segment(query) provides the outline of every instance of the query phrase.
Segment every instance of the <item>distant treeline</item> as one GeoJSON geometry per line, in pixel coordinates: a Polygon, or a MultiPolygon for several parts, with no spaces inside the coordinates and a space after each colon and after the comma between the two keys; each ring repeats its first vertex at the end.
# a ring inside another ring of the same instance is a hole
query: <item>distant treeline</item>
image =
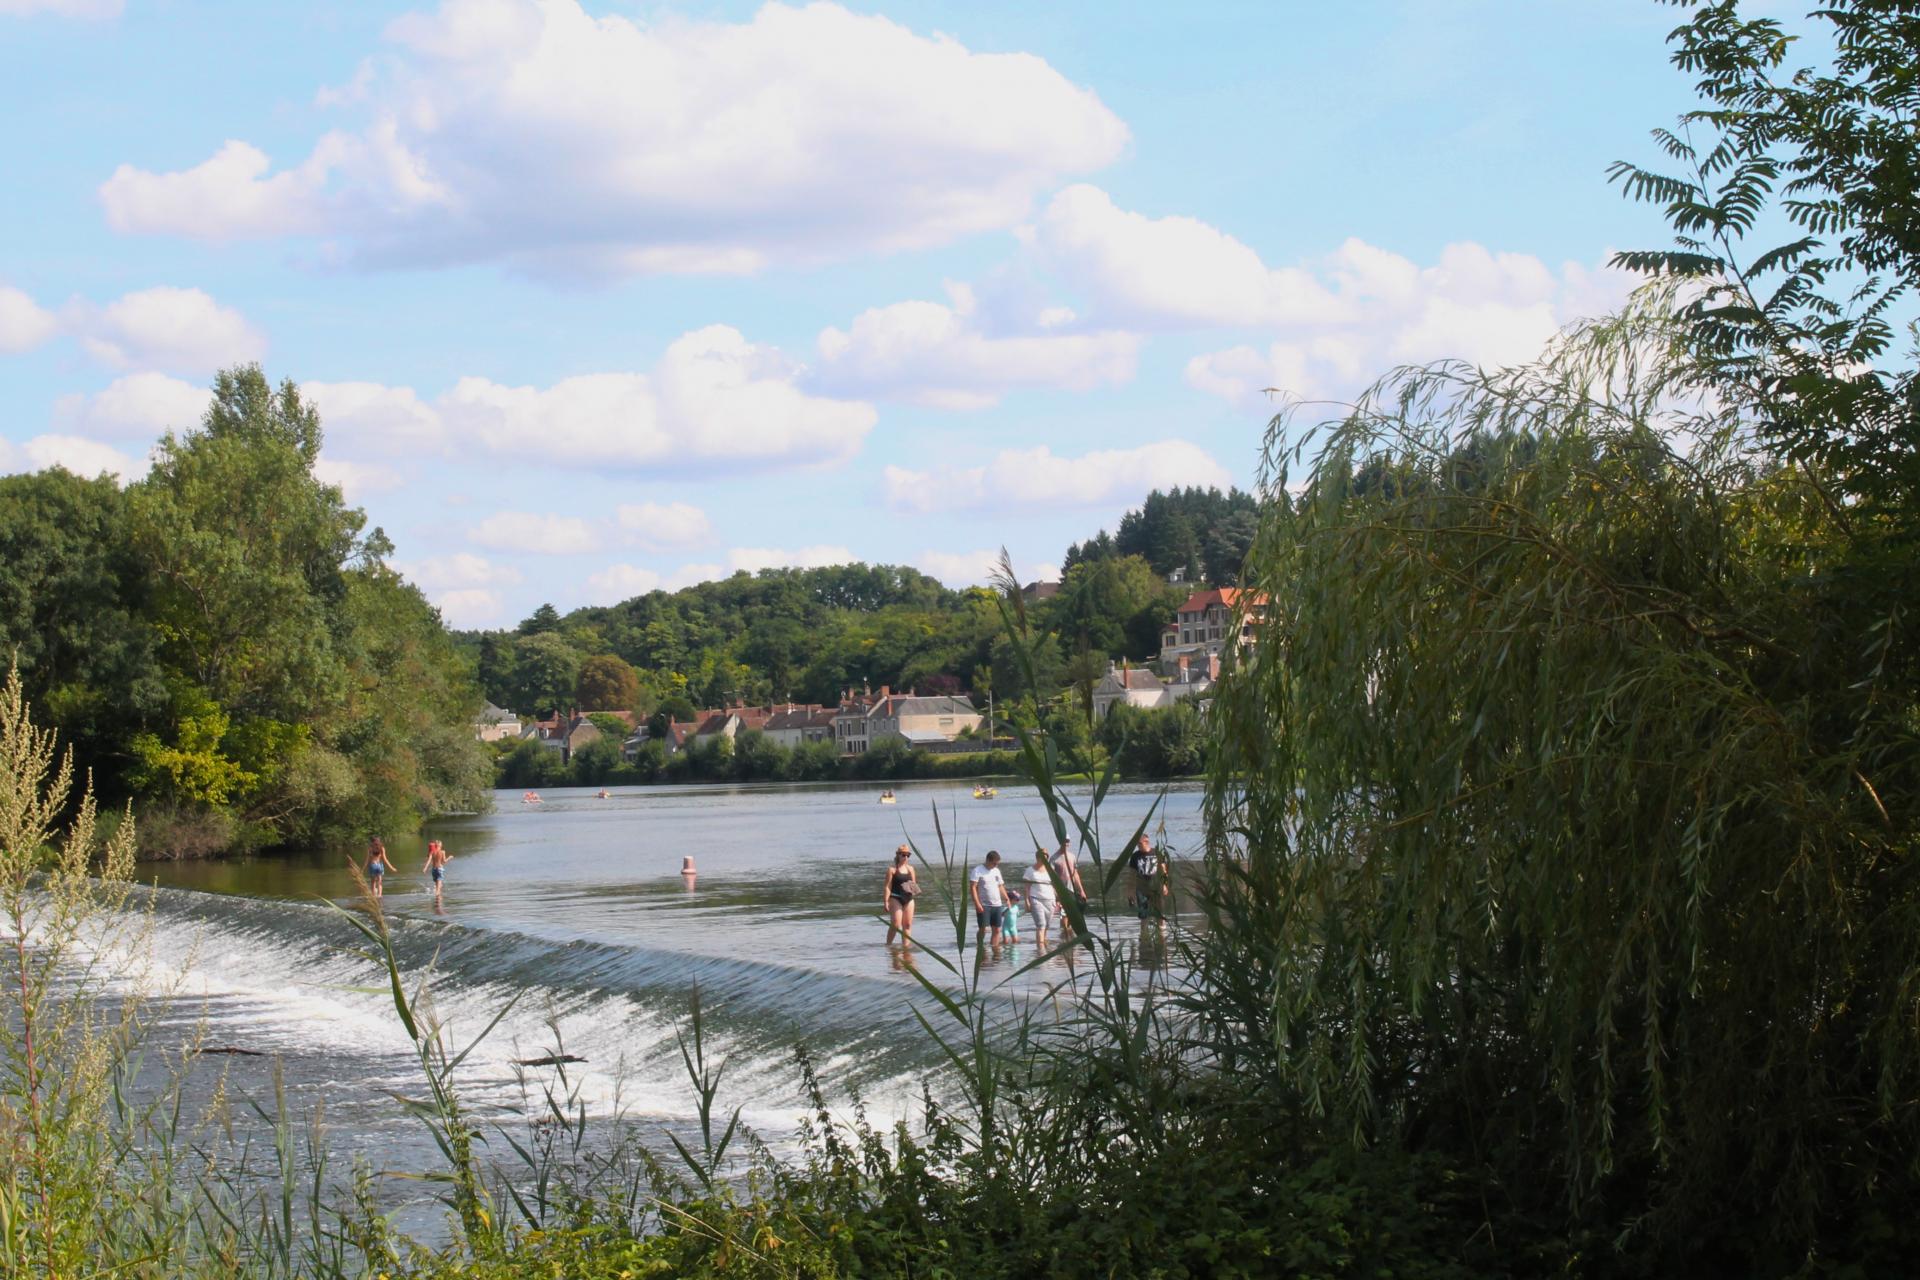
{"type": "Polygon", "coordinates": [[[479,701],[470,672],[426,599],[385,563],[391,544],[312,471],[322,443],[319,419],[290,381],[274,390],[256,366],[220,373],[201,428],[162,440],[150,475],[123,489],[110,478],[83,479],[58,469],[0,479],[0,662],[17,662],[27,695],[110,804],[137,801],[143,851],[169,857],[353,837],[411,827],[427,814],[481,804],[490,765],[469,727],[479,701]]]}
{"type": "MultiPolygon", "coordinates": [[[[701,782],[888,780],[974,777],[1018,773],[1020,755],[1004,749],[960,752],[936,754],[910,747],[902,738],[884,738],[862,756],[842,757],[832,742],[805,743],[790,748],[753,729],[731,739],[716,735],[670,755],[658,739],[641,745],[631,760],[624,757],[617,738],[603,737],[578,748],[566,762],[558,751],[530,739],[505,747],[498,763],[497,785],[507,788],[701,782]]],[[[1091,731],[1079,710],[1061,701],[1045,709],[1040,727],[1059,749],[1099,766],[1117,754],[1123,777],[1163,779],[1199,774],[1206,762],[1204,723],[1198,710],[1186,701],[1163,711],[1145,711],[1120,703],[1091,731]]]]}
{"type": "Polygon", "coordinates": [[[1098,679],[1112,657],[1143,661],[1157,653],[1161,629],[1194,585],[1236,583],[1257,519],[1257,505],[1248,493],[1194,488],[1154,494],[1121,521],[1118,537],[1102,534],[1070,549],[1058,595],[1029,603],[1034,630],[1049,639],[1036,650],[1032,684],[1012,657],[994,594],[983,588],[955,591],[909,567],[859,564],[807,569],[769,569],[562,615],[548,604],[511,631],[464,633],[487,698],[523,714],[565,708],[661,712],[687,719],[697,707],[776,701],[836,704],[844,690],[869,686],[1015,700],[1032,692],[1043,700],[1098,679]],[[1187,580],[1168,583],[1177,569],[1187,580]]]}

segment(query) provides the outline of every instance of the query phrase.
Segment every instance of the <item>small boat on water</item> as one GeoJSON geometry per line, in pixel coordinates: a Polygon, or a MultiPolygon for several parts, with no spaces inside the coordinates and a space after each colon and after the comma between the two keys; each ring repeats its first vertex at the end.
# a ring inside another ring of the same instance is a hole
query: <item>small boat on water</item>
{"type": "Polygon", "coordinates": [[[610,792],[605,789],[601,789],[597,794],[597,799],[606,799],[610,798],[610,792]]]}
{"type": "Polygon", "coordinates": [[[989,786],[976,786],[973,790],[973,799],[992,799],[998,796],[997,788],[989,786]]]}
{"type": "Polygon", "coordinates": [[[890,789],[882,792],[878,799],[878,803],[885,804],[893,804],[898,802],[894,792],[890,789]]]}
{"type": "Polygon", "coordinates": [[[527,791],[522,798],[523,804],[531,805],[535,805],[543,803],[542,798],[537,792],[531,791],[527,791]]]}

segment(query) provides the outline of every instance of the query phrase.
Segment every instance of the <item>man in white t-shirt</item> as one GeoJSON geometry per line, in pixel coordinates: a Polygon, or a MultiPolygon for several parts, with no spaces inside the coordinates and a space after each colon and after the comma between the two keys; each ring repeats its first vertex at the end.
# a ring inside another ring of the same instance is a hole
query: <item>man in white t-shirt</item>
{"type": "Polygon", "coordinates": [[[973,868],[970,877],[970,894],[975,907],[978,927],[977,940],[984,942],[990,932],[997,939],[1003,926],[1007,899],[1003,875],[999,868],[1001,856],[997,851],[989,851],[982,865],[973,868]]]}

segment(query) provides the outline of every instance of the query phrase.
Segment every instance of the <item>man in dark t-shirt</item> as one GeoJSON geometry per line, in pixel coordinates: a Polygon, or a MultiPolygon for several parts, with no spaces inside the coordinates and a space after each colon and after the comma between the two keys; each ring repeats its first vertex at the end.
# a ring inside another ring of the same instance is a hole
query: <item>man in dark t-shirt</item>
{"type": "Polygon", "coordinates": [[[1130,855],[1129,861],[1133,876],[1133,894],[1131,900],[1141,919],[1163,916],[1163,900],[1170,891],[1165,861],[1143,832],[1139,837],[1130,855]]]}

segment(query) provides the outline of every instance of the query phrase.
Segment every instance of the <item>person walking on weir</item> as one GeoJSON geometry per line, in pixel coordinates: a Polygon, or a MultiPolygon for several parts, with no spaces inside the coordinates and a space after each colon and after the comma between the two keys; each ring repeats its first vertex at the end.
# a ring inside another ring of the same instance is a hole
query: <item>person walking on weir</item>
{"type": "Polygon", "coordinates": [[[426,860],[423,865],[423,873],[430,874],[432,885],[432,894],[436,901],[440,899],[442,894],[445,868],[450,858],[440,841],[436,839],[428,843],[426,860]]]}
{"type": "Polygon", "coordinates": [[[978,942],[984,943],[991,934],[997,944],[1004,923],[1007,898],[1003,875],[999,868],[1001,857],[998,851],[989,851],[981,865],[974,868],[970,876],[969,889],[976,912],[978,942]]]}
{"type": "Polygon", "coordinates": [[[911,862],[912,850],[908,844],[901,844],[896,850],[883,886],[883,907],[889,920],[886,942],[891,945],[897,932],[903,943],[911,943],[916,898],[919,892],[916,872],[911,862]]]}
{"type": "Polygon", "coordinates": [[[1139,837],[1129,859],[1133,877],[1133,904],[1142,920],[1149,919],[1164,920],[1163,900],[1170,892],[1168,868],[1164,859],[1143,831],[1139,837]]]}

